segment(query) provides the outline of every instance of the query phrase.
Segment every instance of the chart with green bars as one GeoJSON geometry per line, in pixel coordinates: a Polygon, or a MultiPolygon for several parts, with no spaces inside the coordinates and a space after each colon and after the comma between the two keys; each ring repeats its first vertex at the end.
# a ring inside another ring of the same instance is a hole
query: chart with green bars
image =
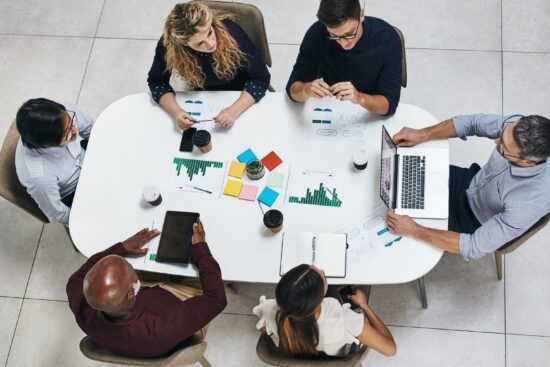
{"type": "Polygon", "coordinates": [[[322,206],[327,207],[338,208],[342,207],[344,201],[341,196],[344,187],[343,182],[338,175],[332,172],[324,172],[299,169],[292,169],[289,178],[287,192],[287,201],[292,204],[322,206]]]}
{"type": "Polygon", "coordinates": [[[174,157],[172,162],[171,173],[172,182],[175,188],[179,191],[193,192],[205,194],[217,195],[222,188],[225,171],[225,163],[221,161],[203,160],[179,157],[174,157]]]}

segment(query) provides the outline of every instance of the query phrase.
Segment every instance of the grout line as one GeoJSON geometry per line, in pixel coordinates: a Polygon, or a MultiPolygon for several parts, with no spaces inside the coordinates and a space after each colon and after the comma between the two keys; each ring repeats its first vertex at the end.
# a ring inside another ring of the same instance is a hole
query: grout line
{"type": "Polygon", "coordinates": [[[471,330],[459,329],[445,328],[429,327],[413,326],[401,325],[387,324],[387,326],[403,328],[420,329],[432,330],[447,331],[463,332],[470,333],[492,334],[495,335],[503,335],[504,337],[505,333],[503,332],[495,332],[487,331],[471,330]]]}
{"type": "Polygon", "coordinates": [[[237,316],[241,316],[254,317],[258,317],[255,315],[244,314],[234,313],[229,312],[227,313],[223,312],[221,313],[225,315],[237,316]]]}
{"type": "MultiPolygon", "coordinates": [[[[38,239],[36,248],[31,267],[23,295],[25,296],[27,291],[37,255],[41,239],[45,228],[45,224],[42,224],[42,228],[38,239]]],[[[24,297],[23,297],[18,315],[10,344],[6,358],[5,366],[7,366],[16,333],[18,325],[25,299],[24,297]]]]}
{"type": "Polygon", "coordinates": [[[514,333],[508,333],[505,335],[520,336],[532,337],[543,338],[550,338],[550,335],[540,335],[532,334],[514,333]]]}
{"type": "Polygon", "coordinates": [[[24,297],[12,296],[4,296],[0,295],[0,298],[13,299],[24,299],[24,297]]]}
{"type": "Polygon", "coordinates": [[[24,300],[43,301],[51,302],[68,303],[68,301],[64,300],[52,299],[44,298],[26,297],[25,296],[24,300]]]}
{"type": "Polygon", "coordinates": [[[79,100],[84,82],[86,76],[90,61],[92,52],[94,47],[97,34],[99,27],[99,26],[104,9],[106,0],[104,0],[102,6],[102,7],[97,23],[96,28],[88,57],[88,58],[84,72],[80,86],[76,101],[76,105],[78,105],[79,100]]]}
{"type": "Polygon", "coordinates": [[[94,36],[76,35],[69,35],[39,34],[31,34],[11,33],[0,33],[0,37],[3,36],[8,36],[29,37],[39,37],[60,38],[80,38],[89,39],[94,38],[94,36]]]}
{"type": "MultiPolygon", "coordinates": [[[[508,363],[507,358],[508,351],[507,350],[507,320],[506,297],[506,271],[505,256],[501,254],[502,258],[502,270],[503,284],[504,306],[504,362],[504,366],[507,367],[508,363]]],[[[501,114],[504,115],[504,59],[503,36],[503,0],[500,0],[500,25],[501,47],[501,114]]]]}

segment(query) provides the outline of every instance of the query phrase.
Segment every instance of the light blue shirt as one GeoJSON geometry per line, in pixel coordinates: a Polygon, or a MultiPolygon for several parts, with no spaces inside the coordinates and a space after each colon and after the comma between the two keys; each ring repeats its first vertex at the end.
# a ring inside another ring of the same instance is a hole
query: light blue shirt
{"type": "MultiPolygon", "coordinates": [[[[478,258],[495,251],[503,245],[524,233],[542,217],[550,212],[550,171],[547,161],[531,167],[520,167],[513,165],[507,160],[495,149],[489,160],[473,178],[466,193],[471,210],[482,225],[472,234],[460,233],[460,252],[465,259],[478,258]]],[[[516,121],[523,116],[515,115],[504,116],[496,115],[478,114],[454,117],[453,121],[457,136],[465,140],[467,136],[476,136],[494,139],[500,137],[504,126],[516,121]]]]}
{"type": "Polygon", "coordinates": [[[75,105],[64,103],[66,109],[75,112],[75,125],[78,129],[77,139],[61,147],[56,147],[32,149],[23,146],[21,139],[18,143],[15,156],[16,172],[21,183],[36,202],[44,214],[52,221],[68,225],[70,209],[60,200],[75,191],[86,151],[81,148],[80,142],[83,138],[88,139],[94,122],[82,113],[75,105]]]}

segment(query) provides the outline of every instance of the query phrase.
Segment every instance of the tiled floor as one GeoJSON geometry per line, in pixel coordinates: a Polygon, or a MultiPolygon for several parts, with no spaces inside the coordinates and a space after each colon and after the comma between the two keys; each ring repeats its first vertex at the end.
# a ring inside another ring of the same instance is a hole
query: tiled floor
{"type": "MultiPolygon", "coordinates": [[[[430,111],[439,119],[462,113],[482,112],[550,115],[550,23],[547,18],[550,8],[548,0],[413,0],[367,0],[365,13],[386,19],[405,33],[410,84],[403,92],[402,102],[416,104],[430,111]]],[[[550,276],[548,242],[549,229],[545,229],[517,251],[506,258],[504,281],[497,282],[493,258],[489,257],[467,263],[457,256],[446,255],[426,277],[429,309],[422,310],[414,284],[373,287],[372,306],[391,327],[398,346],[398,355],[388,360],[372,351],[364,366],[548,366],[550,358],[550,276]]],[[[40,96],[75,102],[94,118],[113,101],[128,94],[146,91],[146,76],[163,21],[175,0],[54,0],[47,2],[36,0],[0,1],[0,115],[0,137],[4,136],[20,104],[27,99],[40,96]]],[[[85,258],[75,253],[61,226],[42,224],[0,199],[0,363],[9,366],[97,366],[78,352],[78,342],[83,335],[74,322],[66,301],[64,289],[66,278],[85,258]]],[[[273,295],[273,285],[240,284],[240,295],[229,294],[229,307],[212,324],[208,338],[207,358],[216,366],[230,367],[263,366],[255,354],[256,331],[251,309],[260,294],[273,295]]],[[[272,83],[277,90],[283,90],[305,30],[315,19],[318,0],[250,0],[264,13],[273,60],[272,83]]],[[[483,163],[493,148],[492,141],[471,139],[466,142],[452,141],[452,163],[466,165],[473,161],[483,163]]]]}

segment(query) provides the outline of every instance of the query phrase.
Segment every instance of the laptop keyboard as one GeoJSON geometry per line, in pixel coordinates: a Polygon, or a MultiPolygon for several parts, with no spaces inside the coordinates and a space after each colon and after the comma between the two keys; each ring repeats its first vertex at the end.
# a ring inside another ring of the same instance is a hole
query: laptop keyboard
{"type": "Polygon", "coordinates": [[[403,161],[402,174],[402,184],[401,207],[404,209],[424,209],[425,187],[425,156],[413,156],[406,155],[402,156],[403,161]]]}

